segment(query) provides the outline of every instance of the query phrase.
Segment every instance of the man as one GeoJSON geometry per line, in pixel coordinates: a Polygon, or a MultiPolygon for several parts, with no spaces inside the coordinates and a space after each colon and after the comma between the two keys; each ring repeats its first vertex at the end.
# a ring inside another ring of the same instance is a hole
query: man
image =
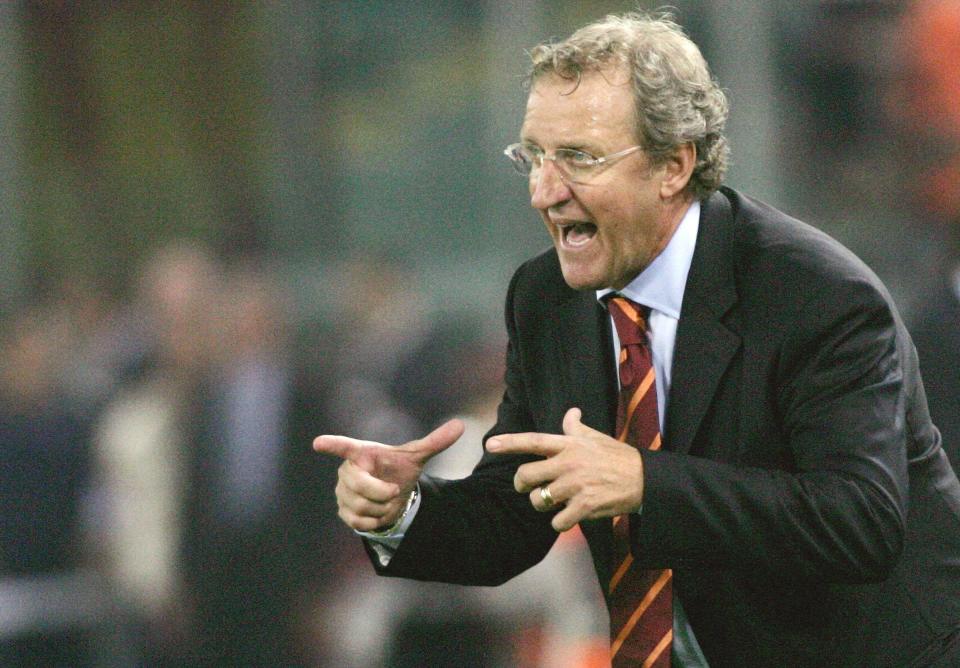
{"type": "Polygon", "coordinates": [[[343,457],[336,493],[343,521],[363,533],[377,571],[389,575],[472,584],[499,584],[541,559],[559,532],[581,523],[610,606],[613,665],[804,666],[960,665],[960,486],[941,450],[938,432],[929,420],[913,347],[884,287],[862,263],[826,235],[719,184],[724,170],[726,104],[697,48],[669,18],[632,14],[586,26],[562,43],[536,47],[521,142],[507,151],[529,179],[531,198],[553,240],[554,249],[522,265],[510,284],[505,312],[509,337],[505,393],[482,460],[468,479],[450,482],[419,475],[425,460],[455,441],[463,427],[451,421],[424,438],[396,448],[329,435],[316,439],[315,449],[343,457]]]}

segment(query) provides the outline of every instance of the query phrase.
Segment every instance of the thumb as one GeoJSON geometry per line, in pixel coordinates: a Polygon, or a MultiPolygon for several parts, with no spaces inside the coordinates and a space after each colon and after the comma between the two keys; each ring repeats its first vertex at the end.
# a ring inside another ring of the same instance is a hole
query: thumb
{"type": "Polygon", "coordinates": [[[572,436],[586,436],[594,434],[595,430],[581,422],[582,410],[576,407],[568,409],[565,415],[562,424],[564,434],[572,436]]]}
{"type": "Polygon", "coordinates": [[[424,437],[405,444],[402,449],[412,454],[419,465],[425,464],[429,459],[450,447],[461,437],[465,429],[464,423],[458,419],[452,419],[437,428],[424,437]]]}

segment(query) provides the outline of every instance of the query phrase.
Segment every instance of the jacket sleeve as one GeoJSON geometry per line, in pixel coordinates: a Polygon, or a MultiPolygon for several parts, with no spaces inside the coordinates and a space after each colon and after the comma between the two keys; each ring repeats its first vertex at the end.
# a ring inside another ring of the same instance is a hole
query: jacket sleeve
{"type": "MultiPolygon", "coordinates": [[[[382,574],[416,579],[474,585],[499,585],[535,564],[547,554],[557,535],[550,525],[550,516],[534,511],[526,495],[515,492],[513,480],[517,466],[531,457],[510,457],[485,455],[468,478],[452,481],[424,476],[421,480],[422,505],[399,547],[386,568],[371,554],[374,567],[382,574]]],[[[497,425],[487,434],[529,431],[534,427],[529,411],[514,312],[517,286],[524,268],[520,268],[511,281],[506,301],[506,323],[508,334],[506,365],[506,388],[498,413],[497,425]]]]}

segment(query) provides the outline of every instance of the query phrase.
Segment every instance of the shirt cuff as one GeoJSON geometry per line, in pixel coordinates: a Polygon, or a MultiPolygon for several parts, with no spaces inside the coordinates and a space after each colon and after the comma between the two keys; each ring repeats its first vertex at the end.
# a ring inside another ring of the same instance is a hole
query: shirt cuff
{"type": "Polygon", "coordinates": [[[419,483],[412,494],[412,498],[397,524],[383,532],[368,532],[354,531],[369,542],[372,548],[378,556],[381,566],[387,566],[394,553],[399,547],[407,530],[418,512],[421,502],[419,483]]]}

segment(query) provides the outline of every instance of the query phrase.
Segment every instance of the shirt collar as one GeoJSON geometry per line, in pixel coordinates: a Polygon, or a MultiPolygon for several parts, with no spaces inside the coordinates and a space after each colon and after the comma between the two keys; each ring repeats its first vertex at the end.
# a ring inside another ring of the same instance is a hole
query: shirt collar
{"type": "MultiPolygon", "coordinates": [[[[619,292],[633,301],[665,314],[675,319],[679,319],[687,277],[692,261],[698,233],[701,207],[699,201],[694,201],[685,214],[664,250],[635,278],[619,292]]],[[[601,300],[614,290],[608,288],[597,291],[597,299],[601,300]]]]}

